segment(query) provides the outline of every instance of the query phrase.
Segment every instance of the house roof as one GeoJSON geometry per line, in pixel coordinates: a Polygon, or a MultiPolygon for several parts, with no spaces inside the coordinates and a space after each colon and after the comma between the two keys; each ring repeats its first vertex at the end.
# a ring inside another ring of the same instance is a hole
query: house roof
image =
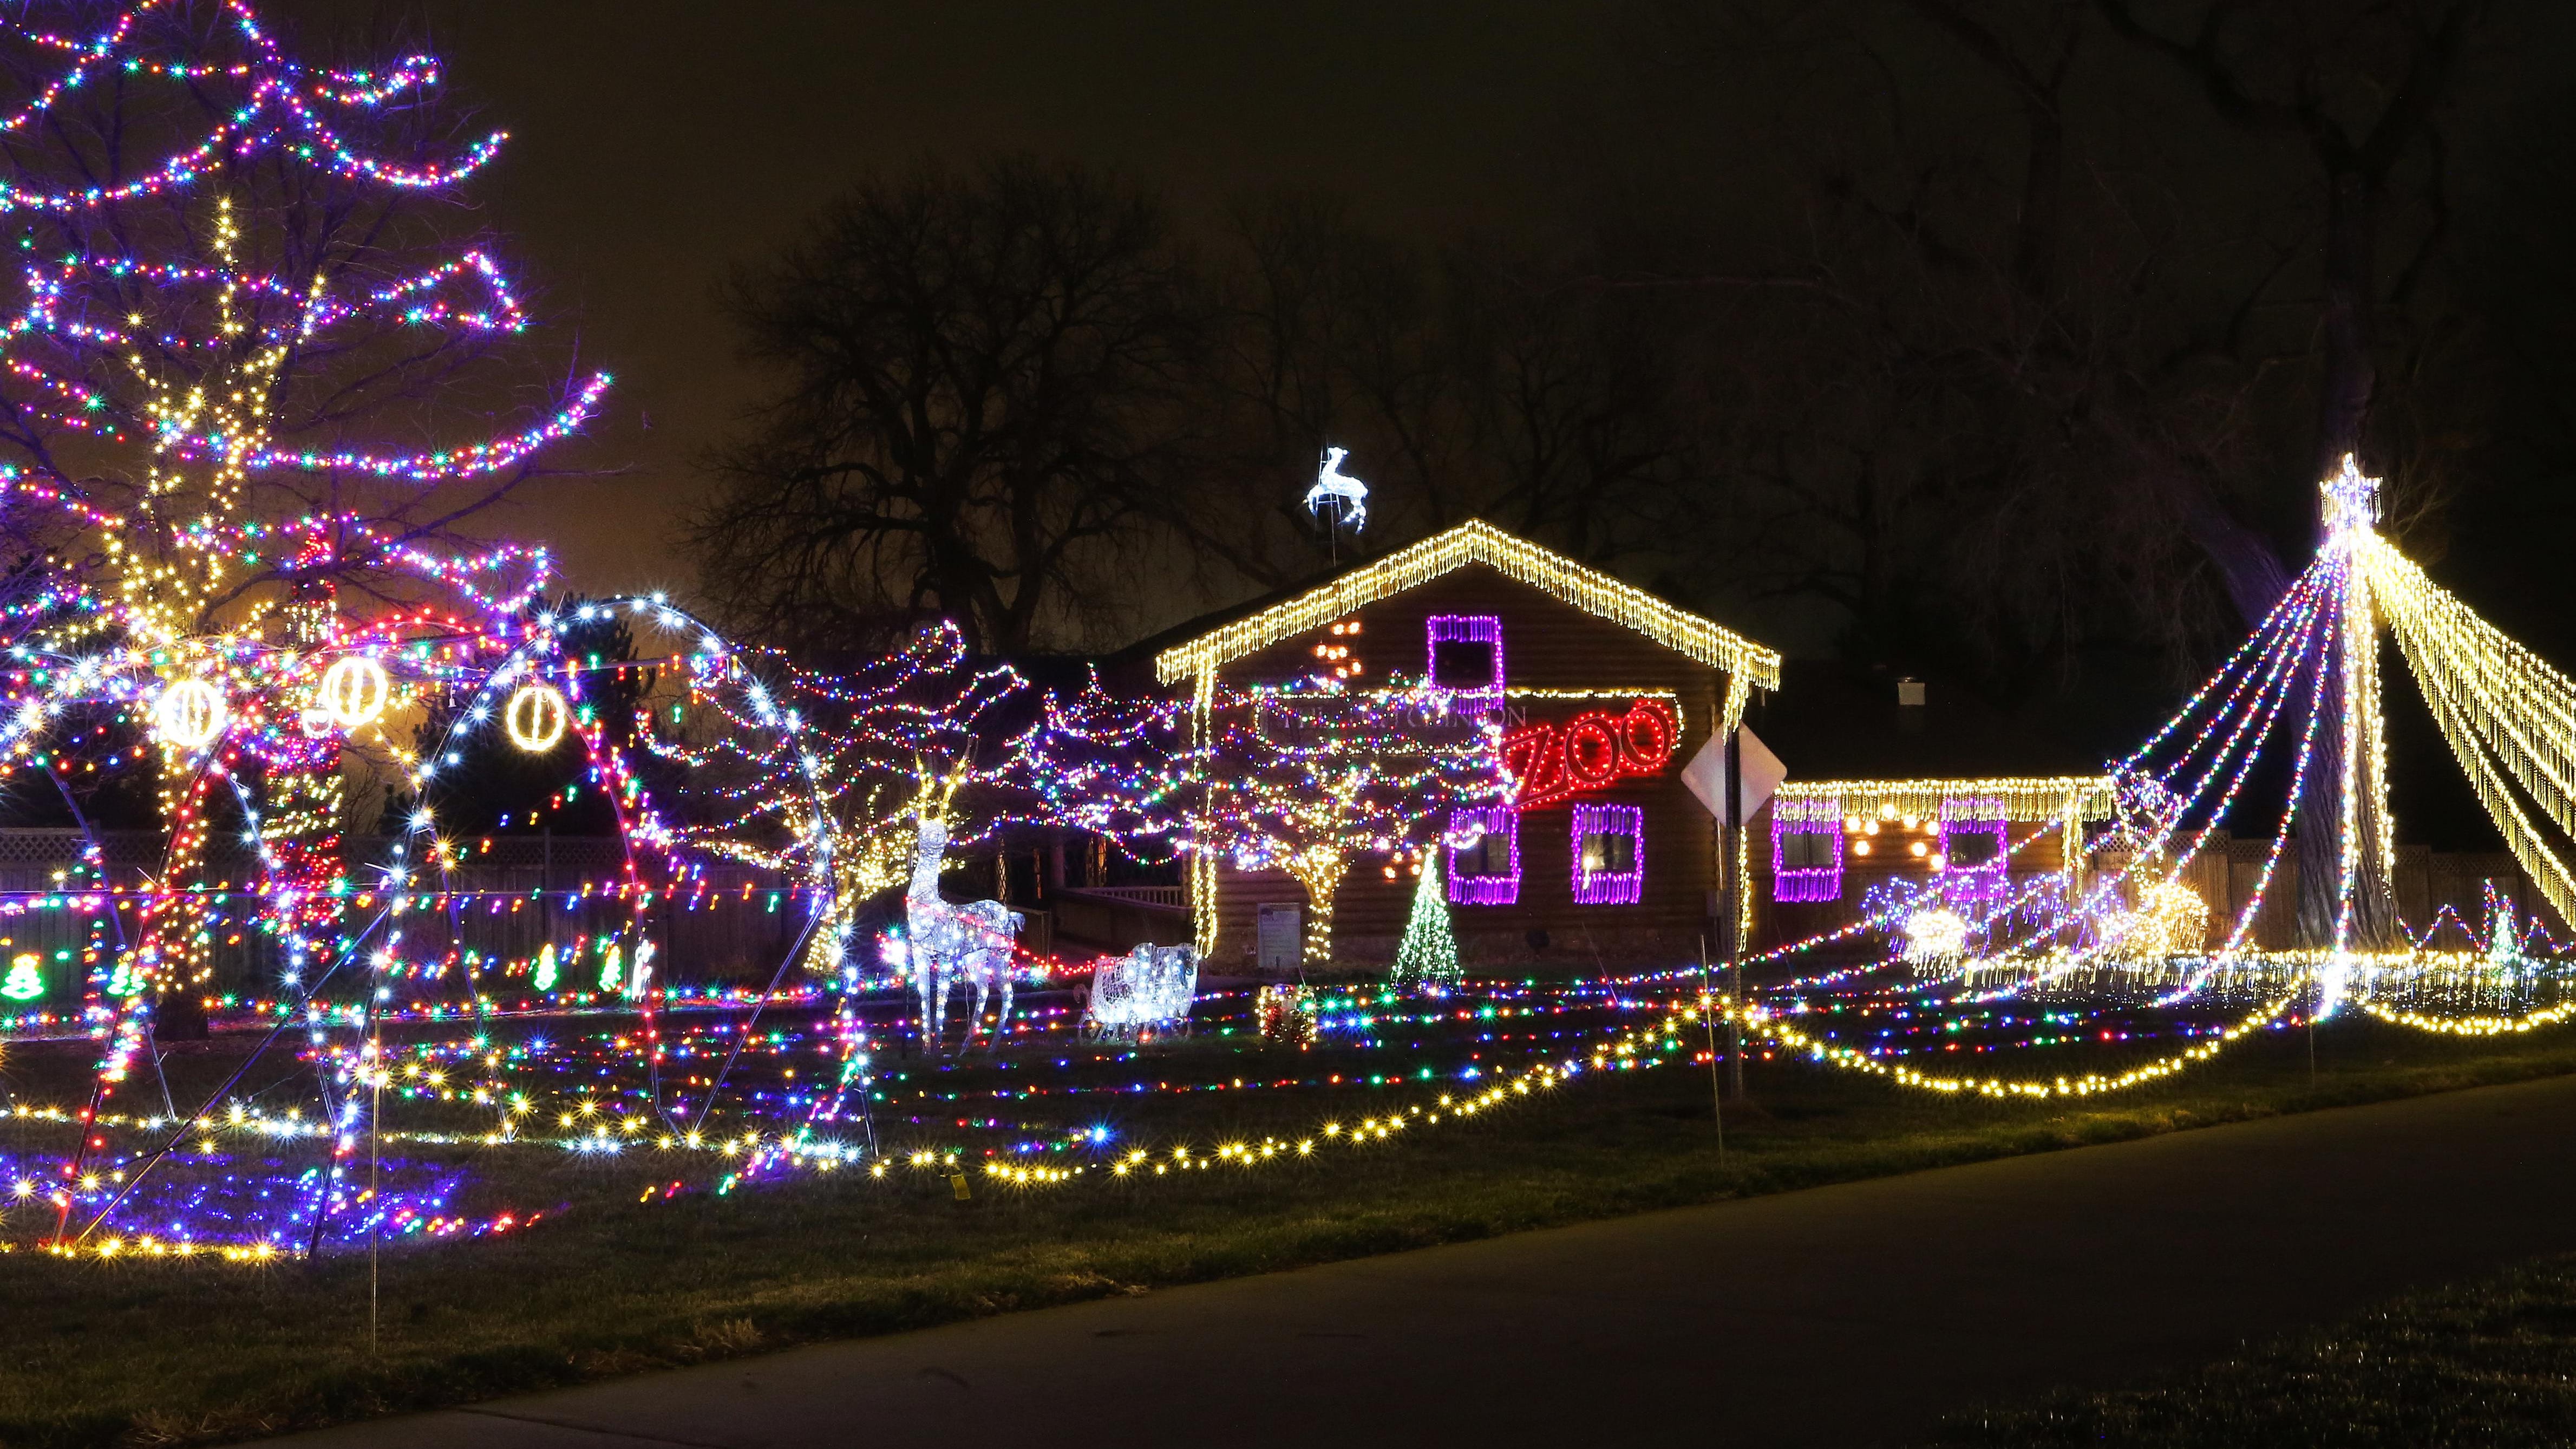
{"type": "Polygon", "coordinates": [[[1778,688],[1780,654],[1624,582],[1478,520],[1471,520],[1165,650],[1155,657],[1157,680],[1169,684],[1212,670],[1291,636],[1323,626],[1358,607],[1390,597],[1469,564],[1482,564],[1598,617],[1623,625],[1699,662],[1744,677],[1763,690],[1778,688]]]}
{"type": "Polygon", "coordinates": [[[1789,771],[1774,798],[1834,816],[1891,814],[1936,817],[1945,801],[1988,801],[2000,804],[2005,819],[2030,822],[2054,820],[2071,808],[2084,820],[2108,819],[2114,807],[2113,778],[2099,769],[2099,759],[2018,711],[1997,707],[1957,680],[1929,679],[1924,705],[1901,708],[1894,672],[1829,660],[1797,660],[1785,666],[1786,686],[1766,702],[1751,726],[1789,771]]]}
{"type": "Polygon", "coordinates": [[[1811,805],[1830,818],[1911,815],[1937,819],[1946,806],[1975,804],[1995,807],[2001,818],[2018,822],[2054,821],[2071,811],[2082,821],[2110,819],[2116,807],[2114,776],[2097,776],[1876,780],[1792,781],[1781,783],[1773,797],[1776,802],[1811,805]]]}

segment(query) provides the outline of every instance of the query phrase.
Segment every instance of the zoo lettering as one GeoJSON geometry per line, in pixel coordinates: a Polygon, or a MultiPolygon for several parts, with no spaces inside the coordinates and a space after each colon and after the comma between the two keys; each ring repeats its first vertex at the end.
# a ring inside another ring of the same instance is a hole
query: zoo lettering
{"type": "Polygon", "coordinates": [[[1599,711],[1587,712],[1566,723],[1536,722],[1508,733],[1502,742],[1505,770],[1521,785],[1517,804],[1524,810],[1546,806],[1582,793],[1603,789],[1621,777],[1658,775],[1672,759],[1678,723],[1662,701],[1640,699],[1621,716],[1599,711]]]}

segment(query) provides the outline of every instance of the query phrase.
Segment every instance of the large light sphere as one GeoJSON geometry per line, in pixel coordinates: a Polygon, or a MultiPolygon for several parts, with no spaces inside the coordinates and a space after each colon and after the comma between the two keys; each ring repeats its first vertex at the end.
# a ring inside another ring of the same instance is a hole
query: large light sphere
{"type": "Polygon", "coordinates": [[[345,730],[355,730],[381,717],[390,699],[390,682],[384,667],[372,657],[352,656],[335,661],[324,674],[319,689],[319,702],[331,723],[345,730]]]}
{"type": "Polygon", "coordinates": [[[153,714],[156,737],[166,744],[191,750],[203,747],[220,735],[228,721],[228,708],[220,689],[203,679],[183,679],[164,687],[154,704],[153,714]]]}
{"type": "Polygon", "coordinates": [[[1934,906],[1917,910],[1908,916],[1904,924],[1906,938],[1905,959],[1918,964],[1930,964],[1953,960],[1964,954],[1970,929],[1968,922],[1959,914],[1944,907],[1934,906]]]}
{"type": "Polygon", "coordinates": [[[552,685],[532,682],[513,693],[504,712],[505,729],[512,742],[524,751],[537,754],[550,750],[561,741],[569,726],[570,710],[564,695],[552,685]]]}

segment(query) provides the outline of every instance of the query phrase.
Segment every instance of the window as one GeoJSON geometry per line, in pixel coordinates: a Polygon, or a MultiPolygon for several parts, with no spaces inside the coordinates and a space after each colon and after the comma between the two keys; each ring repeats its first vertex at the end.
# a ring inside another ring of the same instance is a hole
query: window
{"type": "Polygon", "coordinates": [[[1838,835],[1809,832],[1799,832],[1782,836],[1777,861],[1780,867],[1791,869],[1831,868],[1839,862],[1841,844],[1838,835]]]}
{"type": "Polygon", "coordinates": [[[1496,645],[1490,641],[1453,639],[1434,641],[1431,646],[1432,683],[1437,687],[1474,689],[1488,687],[1496,674],[1495,663],[1496,645]]]}
{"type": "Polygon", "coordinates": [[[1634,837],[1623,833],[1591,832],[1583,836],[1580,850],[1582,871],[1588,875],[1607,873],[1631,873],[1634,869],[1634,837]]]}
{"type": "Polygon", "coordinates": [[[2001,859],[2001,841],[1994,835],[1981,830],[1950,835],[1946,856],[1949,866],[1954,869],[1988,865],[2001,859]]]}
{"type": "Polygon", "coordinates": [[[1454,692],[1456,708],[1473,716],[1499,713],[1504,703],[1503,625],[1497,615],[1434,615],[1427,620],[1427,674],[1433,687],[1454,692]]]}
{"type": "Polygon", "coordinates": [[[1773,896],[1776,901],[1797,903],[1839,900],[1841,894],[1845,841],[1841,799],[1775,799],[1770,809],[1774,856],[1773,896]]]}
{"type": "Polygon", "coordinates": [[[1642,809],[1637,806],[1578,804],[1571,811],[1573,899],[1584,904],[1627,904],[1639,901],[1642,891],[1642,809]]]}
{"type": "Polygon", "coordinates": [[[1509,806],[1452,811],[1449,835],[1447,897],[1454,903],[1475,905],[1516,904],[1521,870],[1517,841],[1518,811],[1509,806]]]}
{"type": "Polygon", "coordinates": [[[2001,800],[1955,799],[1943,801],[1940,812],[1940,869],[1949,879],[1945,889],[1952,898],[1963,900],[1999,899],[2007,889],[2008,826],[2001,800]]]}

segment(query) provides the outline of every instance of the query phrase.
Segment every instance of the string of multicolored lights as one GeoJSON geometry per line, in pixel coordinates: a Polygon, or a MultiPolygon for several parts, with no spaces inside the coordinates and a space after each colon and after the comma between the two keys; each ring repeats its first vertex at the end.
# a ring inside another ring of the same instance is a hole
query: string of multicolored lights
{"type": "MultiPolygon", "coordinates": [[[[1215,864],[1287,871],[1308,893],[1306,965],[1330,966],[1334,894],[1356,860],[1421,864],[1422,940],[1440,937],[1431,853],[1493,801],[1551,798],[1664,768],[1680,731],[1679,708],[1649,696],[1516,741],[1444,690],[1363,680],[1348,610],[1469,558],[1591,606],[1730,674],[1728,720],[1777,659],[1616,582],[1559,568],[1481,524],[1453,531],[1158,663],[1188,700],[1119,700],[1094,687],[1034,704],[1016,672],[972,665],[955,630],[934,628],[876,666],[830,677],[742,648],[662,596],[549,604],[544,551],[426,537],[401,511],[294,503],[288,476],[397,489],[512,473],[595,414],[609,379],[592,375],[494,435],[411,449],[303,427],[290,407],[311,361],[384,337],[467,348],[530,325],[490,252],[278,260],[276,200],[241,169],[253,156],[393,192],[447,186],[493,156],[498,135],[426,157],[364,135],[438,82],[425,57],[364,73],[298,66],[233,2],[211,55],[153,0],[88,36],[18,35],[64,67],[1,131],[33,134],[110,72],[145,90],[222,96],[205,130],[108,187],[0,183],[0,214],[22,222],[24,302],[0,323],[1,386],[37,435],[126,450],[132,487],[71,480],[31,447],[0,471],[10,506],[56,532],[37,581],[0,604],[0,770],[61,787],[83,846],[54,889],[0,892],[0,915],[55,934],[0,952],[1,1028],[94,1042],[86,1090],[0,1117],[38,1146],[0,1151],[0,1182],[54,1210],[44,1245],[67,1255],[235,1257],[516,1230],[536,1215],[464,1210],[446,1150],[696,1154],[710,1191],[795,1171],[980,1170],[1018,1188],[1248,1168],[1396,1141],[1577,1080],[1688,1058],[1687,1027],[1731,1022],[1774,1051],[1939,1094],[2035,1099],[2093,1095],[2163,1080],[2299,1015],[2313,1021],[2348,999],[2389,1023],[2465,1035],[2534,1030],[2576,1013],[2560,970],[2492,920],[2484,953],[2383,950],[2356,937],[2394,857],[2374,631],[2387,621],[2480,797],[2563,920],[2576,883],[2547,828],[2576,833],[2576,686],[2435,587],[2376,532],[2376,486],[2350,467],[2326,484],[2327,544],[2242,647],[2110,778],[2116,820],[2099,838],[2069,809],[2012,838],[2030,800],[1930,785],[1898,806],[1934,884],[1878,899],[1859,922],[1767,953],[1766,967],[1882,935],[1895,949],[1723,997],[1688,967],[1544,987],[1460,980],[1436,948],[1414,996],[1209,991],[1200,1006],[1222,1044],[1185,1071],[1154,1045],[1081,1041],[1083,1013],[1060,999],[995,1026],[988,1056],[970,1064],[923,1046],[863,929],[878,898],[905,877],[927,808],[974,815],[962,845],[1036,819],[1174,853],[1203,887],[1215,864]],[[569,888],[466,880],[491,842],[454,829],[485,753],[579,762],[516,826],[536,830],[577,801],[606,811],[616,859],[569,888]],[[2250,949],[2311,780],[2331,752],[2340,846],[2333,941],[2302,953],[2250,949]],[[1045,1111],[1269,1093],[1333,1096],[1319,1128],[1141,1148],[1045,1111]],[[2272,844],[2220,940],[2189,874],[2286,744],[2289,772],[2272,844]],[[159,846],[147,879],[119,879],[74,787],[124,770],[149,775],[159,846]],[[756,903],[779,922],[747,964],[682,959],[675,917],[756,903]],[[1330,627],[1313,680],[1239,691],[1217,686],[1217,657],[1330,627]],[[195,1014],[226,1034],[232,1078],[179,1102],[156,1045],[195,1014]],[[83,221],[151,196],[192,221],[177,255],[132,254],[83,221]],[[404,802],[380,858],[351,859],[353,786],[385,787],[404,802]],[[1925,1064],[2076,1048],[2097,1054],[2065,1072],[1956,1072],[1925,1064]],[[286,1057],[311,1075],[280,1107],[242,1088],[252,1064],[286,1057]],[[544,938],[506,949],[472,936],[474,918],[542,916],[544,938]],[[2014,885],[2009,863],[2051,838],[2062,866],[2014,885]],[[1437,1095],[1349,1114],[1350,1091],[1437,1095]],[[217,979],[257,949],[273,980],[217,979]],[[601,651],[614,631],[657,635],[653,648],[601,651]]],[[[1021,959],[1017,968],[1057,991],[1086,968],[1021,959]]],[[[1873,827],[1839,799],[1808,824],[1873,827]]]]}

